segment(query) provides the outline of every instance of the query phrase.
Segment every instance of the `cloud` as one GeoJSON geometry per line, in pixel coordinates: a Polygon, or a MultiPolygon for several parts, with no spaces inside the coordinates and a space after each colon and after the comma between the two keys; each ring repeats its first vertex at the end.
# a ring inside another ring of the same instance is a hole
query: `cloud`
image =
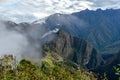
{"type": "Polygon", "coordinates": [[[22,59],[26,59],[31,60],[35,62],[36,62],[43,57],[42,53],[42,49],[41,47],[47,42],[49,42],[53,40],[55,36],[55,34],[58,30],[59,29],[54,29],[50,31],[48,28],[43,25],[39,26],[41,25],[30,24],[32,25],[26,24],[25,23],[23,28],[23,26],[20,26],[24,24],[15,25],[11,22],[6,23],[2,22],[0,22],[0,58],[4,56],[5,55],[11,55],[11,54],[16,57],[16,59],[20,61],[22,59]],[[14,26],[14,27],[9,25],[9,24],[13,24],[14,26]]]}
{"type": "Polygon", "coordinates": [[[104,8],[102,9],[109,8],[120,8],[120,4],[119,0],[105,0],[107,1],[103,0],[1,0],[0,5],[0,18],[2,19],[6,19],[15,21],[20,22],[25,22],[23,21],[32,22],[34,20],[45,17],[46,16],[48,16],[55,13],[67,13],[65,14],[76,12],[83,10],[87,8],[89,9],[104,8]]]}
{"type": "Polygon", "coordinates": [[[0,58],[4,56],[5,55],[12,54],[12,55],[17,57],[19,61],[20,58],[21,60],[21,53],[20,52],[22,51],[23,47],[25,47],[28,43],[28,42],[25,36],[24,36],[18,32],[14,31],[11,30],[11,31],[7,29],[7,28],[1,21],[0,23],[1,27],[0,28],[0,58]]]}
{"type": "Polygon", "coordinates": [[[5,5],[13,3],[15,3],[19,0],[0,0],[0,5],[5,5]]]}
{"type": "Polygon", "coordinates": [[[104,9],[109,8],[113,8],[117,9],[120,8],[120,1],[118,0],[88,0],[94,3],[93,8],[100,8],[104,9]]]}

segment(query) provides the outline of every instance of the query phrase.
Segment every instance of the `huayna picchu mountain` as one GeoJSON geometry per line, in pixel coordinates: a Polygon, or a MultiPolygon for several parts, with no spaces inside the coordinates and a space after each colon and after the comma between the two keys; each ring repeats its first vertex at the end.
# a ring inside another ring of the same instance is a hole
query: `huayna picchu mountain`
{"type": "Polygon", "coordinates": [[[98,66],[103,64],[103,60],[101,56],[96,50],[96,49],[92,47],[89,43],[82,39],[78,38],[74,36],[72,36],[65,32],[61,30],[57,32],[55,36],[54,41],[53,39],[50,43],[46,43],[43,47],[43,51],[47,52],[50,51],[50,52],[58,54],[64,58],[65,58],[74,62],[78,64],[82,67],[87,67],[88,69],[92,69],[98,66]]]}

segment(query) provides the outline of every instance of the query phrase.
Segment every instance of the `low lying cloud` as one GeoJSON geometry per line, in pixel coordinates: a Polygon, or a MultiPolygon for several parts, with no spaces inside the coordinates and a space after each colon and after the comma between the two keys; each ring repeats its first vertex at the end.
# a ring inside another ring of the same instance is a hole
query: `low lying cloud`
{"type": "Polygon", "coordinates": [[[8,55],[10,54],[16,57],[18,61],[19,60],[20,60],[24,58],[29,60],[36,61],[40,60],[43,56],[42,55],[42,45],[45,43],[50,41],[54,39],[54,34],[49,34],[51,35],[45,36],[43,39],[42,35],[43,36],[49,32],[47,28],[45,28],[45,26],[40,25],[38,26],[34,24],[34,26],[31,24],[30,26],[29,24],[25,26],[25,24],[24,24],[21,26],[20,24],[13,27],[5,24],[5,23],[0,22],[0,57],[3,57],[4,55],[8,55]],[[25,27],[22,26],[24,25],[25,27]]]}
{"type": "Polygon", "coordinates": [[[21,59],[22,55],[22,52],[20,52],[24,50],[22,49],[28,45],[28,43],[27,38],[21,34],[15,31],[11,31],[7,29],[5,25],[2,23],[0,23],[0,55],[1,57],[5,55],[12,54],[13,56],[17,56],[18,59],[21,59]]]}

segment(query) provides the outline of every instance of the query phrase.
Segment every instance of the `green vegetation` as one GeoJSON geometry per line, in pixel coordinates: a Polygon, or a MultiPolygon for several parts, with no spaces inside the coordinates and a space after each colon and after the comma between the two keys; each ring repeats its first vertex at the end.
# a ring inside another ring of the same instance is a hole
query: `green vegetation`
{"type": "MultiPolygon", "coordinates": [[[[116,75],[120,76],[120,64],[118,64],[117,67],[114,67],[115,73],[116,75]]],[[[120,77],[117,79],[120,80],[120,77]]]]}
{"type": "Polygon", "coordinates": [[[61,57],[53,55],[54,54],[50,54],[48,55],[43,59],[42,59],[40,63],[42,64],[40,66],[36,65],[29,61],[24,59],[19,62],[12,57],[14,56],[9,55],[3,57],[5,58],[0,59],[0,80],[96,80],[98,79],[94,77],[96,76],[91,72],[88,72],[82,69],[77,69],[72,66],[65,64],[63,59],[61,57]]]}
{"type": "Polygon", "coordinates": [[[112,76],[114,77],[113,79],[109,78],[109,76],[108,76],[109,74],[105,73],[103,74],[103,79],[102,80],[109,80],[110,79],[110,80],[113,80],[114,79],[114,80],[120,80],[120,64],[117,65],[113,67],[114,71],[112,76]],[[114,75],[114,74],[116,74],[114,75]],[[115,76],[115,77],[114,77],[115,76]]]}
{"type": "Polygon", "coordinates": [[[108,74],[104,73],[103,78],[103,80],[108,80],[107,75],[108,74]]]}

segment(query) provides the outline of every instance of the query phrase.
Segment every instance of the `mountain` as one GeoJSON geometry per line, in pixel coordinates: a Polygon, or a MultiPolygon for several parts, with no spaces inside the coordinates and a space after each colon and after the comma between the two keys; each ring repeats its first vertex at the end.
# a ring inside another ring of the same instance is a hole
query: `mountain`
{"type": "Polygon", "coordinates": [[[89,43],[82,39],[78,38],[74,36],[72,36],[65,32],[61,30],[57,32],[55,36],[54,40],[50,41],[52,42],[46,43],[43,47],[43,51],[45,51],[44,54],[47,50],[47,52],[50,51],[50,52],[58,54],[64,58],[72,61],[78,64],[80,65],[78,66],[87,67],[88,69],[92,69],[98,66],[103,64],[103,60],[101,56],[96,50],[96,49],[92,47],[89,43]]]}
{"type": "Polygon", "coordinates": [[[49,28],[53,29],[55,28],[59,28],[67,32],[72,35],[79,37],[86,40],[96,48],[100,53],[104,55],[108,54],[110,55],[115,54],[119,51],[120,43],[120,26],[120,9],[109,9],[105,10],[97,9],[96,11],[90,10],[84,10],[76,13],[70,14],[60,14],[58,13],[50,16],[46,19],[44,24],[46,24],[49,28]]]}
{"type": "MultiPolygon", "coordinates": [[[[29,26],[29,24],[33,26],[39,26],[43,25],[48,28],[52,30],[56,28],[57,28],[61,29],[70,34],[74,36],[76,36],[83,39],[87,41],[102,54],[104,58],[108,58],[109,55],[110,57],[117,53],[119,51],[120,43],[120,26],[119,20],[120,22],[120,9],[109,9],[105,10],[97,9],[96,11],[85,9],[87,10],[85,10],[71,14],[61,14],[57,13],[45,18],[35,21],[32,23],[22,23],[18,25],[23,26],[29,26]]],[[[16,25],[15,23],[12,24],[16,25]]],[[[22,28],[25,29],[25,27],[22,28]]]]}
{"type": "Polygon", "coordinates": [[[4,23],[9,30],[13,30],[17,31],[26,37],[27,37],[29,45],[29,46],[33,47],[29,49],[31,49],[35,48],[39,53],[40,55],[41,51],[44,53],[51,51],[49,52],[54,53],[55,53],[61,56],[65,59],[72,61],[82,67],[89,69],[93,69],[100,65],[102,65],[104,62],[102,58],[101,54],[98,53],[96,49],[91,46],[88,42],[83,39],[76,37],[78,36],[71,35],[68,33],[58,28],[50,29],[49,28],[46,24],[41,24],[41,21],[40,24],[36,24],[36,22],[32,23],[21,23],[17,24],[13,22],[9,21],[4,22],[4,23]]]}

